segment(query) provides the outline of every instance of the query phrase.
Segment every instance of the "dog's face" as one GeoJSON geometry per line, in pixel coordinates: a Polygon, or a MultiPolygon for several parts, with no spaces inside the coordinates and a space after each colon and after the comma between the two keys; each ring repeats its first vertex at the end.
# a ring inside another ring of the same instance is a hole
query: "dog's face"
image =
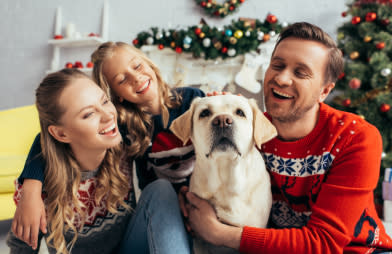
{"type": "Polygon", "coordinates": [[[258,108],[256,102],[252,99],[246,99],[245,97],[234,95],[221,95],[217,96],[198,98],[194,99],[189,110],[173,122],[170,128],[176,136],[178,136],[184,143],[190,138],[197,149],[197,153],[208,157],[218,153],[225,153],[232,152],[236,155],[240,156],[248,151],[256,145],[259,146],[276,135],[276,129],[258,108]]]}
{"type": "Polygon", "coordinates": [[[250,149],[253,142],[253,113],[247,99],[239,96],[229,95],[206,97],[195,102],[193,111],[192,124],[193,127],[191,135],[192,141],[202,154],[208,157],[215,153],[226,152],[230,151],[240,156],[250,149]]]}

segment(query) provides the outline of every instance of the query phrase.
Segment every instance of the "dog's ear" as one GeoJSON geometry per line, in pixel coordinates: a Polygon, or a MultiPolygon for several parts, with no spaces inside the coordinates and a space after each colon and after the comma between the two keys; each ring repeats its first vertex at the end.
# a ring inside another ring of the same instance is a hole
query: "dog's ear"
{"type": "Polygon", "coordinates": [[[262,144],[267,142],[273,138],[277,135],[277,131],[275,127],[263,113],[259,108],[255,100],[253,99],[249,99],[249,103],[251,106],[253,113],[253,136],[257,147],[260,149],[262,144]]]}
{"type": "Polygon", "coordinates": [[[189,109],[184,113],[173,121],[169,129],[182,141],[184,145],[185,145],[190,138],[191,137],[192,123],[193,112],[195,107],[195,103],[198,99],[199,98],[195,98],[192,103],[189,109]]]}

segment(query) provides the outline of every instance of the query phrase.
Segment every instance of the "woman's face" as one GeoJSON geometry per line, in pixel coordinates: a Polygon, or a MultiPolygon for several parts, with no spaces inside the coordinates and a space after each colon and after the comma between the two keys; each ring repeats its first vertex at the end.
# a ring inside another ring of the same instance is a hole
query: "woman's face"
{"type": "Polygon", "coordinates": [[[105,60],[103,67],[103,74],[106,78],[111,88],[115,94],[123,99],[151,110],[157,105],[159,105],[159,98],[157,77],[153,69],[136,53],[124,47],[119,47],[114,50],[112,57],[105,60]]]}
{"type": "Polygon", "coordinates": [[[55,127],[57,139],[62,142],[69,143],[73,150],[80,151],[84,149],[89,149],[88,151],[96,150],[101,151],[118,145],[122,141],[117,125],[117,113],[114,106],[103,91],[91,80],[87,78],[75,78],[64,90],[60,96],[59,101],[60,105],[65,111],[60,120],[60,125],[55,127]]]}

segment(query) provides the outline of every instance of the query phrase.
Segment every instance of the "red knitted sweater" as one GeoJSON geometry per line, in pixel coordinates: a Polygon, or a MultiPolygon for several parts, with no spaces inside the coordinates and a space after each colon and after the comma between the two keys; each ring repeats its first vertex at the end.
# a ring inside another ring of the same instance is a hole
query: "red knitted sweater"
{"type": "Polygon", "coordinates": [[[272,228],[264,229],[244,227],[241,240],[240,251],[244,253],[324,253],[370,253],[381,250],[385,251],[392,250],[392,240],[386,233],[382,223],[377,215],[374,204],[373,193],[379,178],[382,147],[382,140],[379,132],[375,127],[356,115],[336,110],[325,104],[320,104],[320,113],[318,123],[312,132],[303,139],[293,142],[284,142],[276,138],[262,146],[262,152],[270,174],[273,194],[273,204],[271,212],[271,220],[272,228]]]}

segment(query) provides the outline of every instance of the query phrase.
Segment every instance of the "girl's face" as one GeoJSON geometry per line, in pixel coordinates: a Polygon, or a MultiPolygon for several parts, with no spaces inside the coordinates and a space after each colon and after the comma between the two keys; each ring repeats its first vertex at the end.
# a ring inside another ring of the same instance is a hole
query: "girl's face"
{"type": "Polygon", "coordinates": [[[152,68],[136,53],[131,51],[132,50],[123,47],[119,47],[114,50],[112,57],[106,59],[103,68],[103,74],[106,78],[111,88],[115,94],[123,99],[142,107],[147,107],[148,110],[153,111],[158,104],[159,106],[159,101],[158,84],[156,75],[152,68]]]}
{"type": "Polygon", "coordinates": [[[61,142],[68,143],[74,151],[95,151],[103,151],[119,144],[122,139],[117,127],[117,113],[114,106],[103,91],[91,80],[87,78],[75,78],[64,90],[61,94],[59,100],[59,104],[65,111],[60,120],[61,124],[56,126],[49,126],[49,130],[52,135],[61,142]]]}

